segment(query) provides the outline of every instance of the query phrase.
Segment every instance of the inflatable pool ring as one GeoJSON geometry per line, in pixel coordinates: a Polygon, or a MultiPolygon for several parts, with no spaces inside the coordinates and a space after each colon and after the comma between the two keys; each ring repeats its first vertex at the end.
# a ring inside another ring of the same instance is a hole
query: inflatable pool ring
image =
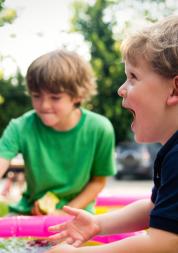
{"type": "MultiPolygon", "coordinates": [[[[72,218],[68,216],[52,216],[46,215],[44,216],[17,216],[5,217],[0,219],[0,237],[8,238],[9,237],[25,237],[44,238],[48,237],[50,235],[55,234],[48,230],[48,227],[54,225],[64,222],[72,218]]],[[[126,233],[128,234],[123,234],[95,236],[92,240],[94,242],[98,244],[103,243],[101,244],[108,243],[128,237],[132,235],[135,235],[135,233],[126,233]]]]}
{"type": "MultiPolygon", "coordinates": [[[[62,223],[68,220],[73,219],[69,216],[52,216],[46,215],[44,216],[17,216],[5,217],[0,219],[0,237],[29,237],[27,236],[34,237],[38,237],[44,238],[49,236],[50,235],[55,234],[48,230],[48,227],[54,225],[62,223]]],[[[97,242],[106,243],[122,239],[131,235],[133,235],[133,233],[128,233],[130,234],[115,235],[111,235],[97,236],[92,239],[97,242]]]]}
{"type": "MultiPolygon", "coordinates": [[[[40,216],[26,216],[18,215],[20,216],[16,216],[6,217],[0,218],[0,237],[33,237],[37,238],[41,237],[43,238],[47,237],[52,234],[55,234],[48,230],[48,227],[51,226],[62,223],[68,220],[72,219],[72,217],[67,215],[63,216],[46,215],[40,216]]],[[[140,198],[136,198],[122,199],[119,197],[112,198],[104,197],[99,197],[97,203],[97,207],[102,207],[102,205],[113,207],[114,206],[118,206],[127,204],[132,202],[140,198]]],[[[95,236],[93,239],[94,242],[101,243],[107,243],[122,239],[128,237],[132,235],[135,235],[135,233],[126,233],[128,234],[123,234],[95,236]]]]}
{"type": "Polygon", "coordinates": [[[105,213],[114,209],[116,209],[127,205],[131,203],[141,199],[150,198],[150,196],[148,195],[124,195],[120,196],[111,196],[113,197],[107,196],[100,196],[97,198],[96,205],[96,214],[98,214],[105,213]]]}
{"type": "Polygon", "coordinates": [[[98,197],[96,202],[96,206],[109,206],[107,207],[114,206],[124,206],[141,199],[150,198],[150,196],[148,195],[129,195],[115,196],[109,197],[111,196],[102,196],[102,195],[98,197]]]}

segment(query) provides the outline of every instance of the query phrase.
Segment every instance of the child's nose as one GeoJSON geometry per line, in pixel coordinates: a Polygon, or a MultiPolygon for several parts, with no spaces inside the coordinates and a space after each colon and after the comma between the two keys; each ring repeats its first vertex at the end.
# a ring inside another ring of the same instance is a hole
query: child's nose
{"type": "Polygon", "coordinates": [[[118,95],[124,98],[128,97],[127,96],[127,91],[124,83],[123,85],[119,87],[118,91],[118,95]]]}
{"type": "Polygon", "coordinates": [[[44,101],[44,98],[41,102],[41,108],[44,110],[49,108],[50,106],[50,105],[49,101],[45,99],[44,101]]]}

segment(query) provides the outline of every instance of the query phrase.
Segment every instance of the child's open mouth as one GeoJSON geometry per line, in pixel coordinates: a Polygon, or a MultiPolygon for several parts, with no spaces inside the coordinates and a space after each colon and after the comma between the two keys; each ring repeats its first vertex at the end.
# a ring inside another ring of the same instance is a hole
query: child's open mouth
{"type": "Polygon", "coordinates": [[[126,109],[134,116],[132,117],[135,117],[135,111],[129,108],[126,109]]]}
{"type": "Polygon", "coordinates": [[[131,128],[133,131],[134,127],[134,123],[136,115],[135,111],[130,108],[125,108],[132,114],[133,120],[132,118],[131,128]]]}
{"type": "Polygon", "coordinates": [[[124,102],[123,101],[122,106],[123,108],[129,111],[132,115],[133,119],[131,124],[131,128],[133,131],[134,120],[135,122],[136,115],[135,111],[129,107],[128,108],[124,102]]]}

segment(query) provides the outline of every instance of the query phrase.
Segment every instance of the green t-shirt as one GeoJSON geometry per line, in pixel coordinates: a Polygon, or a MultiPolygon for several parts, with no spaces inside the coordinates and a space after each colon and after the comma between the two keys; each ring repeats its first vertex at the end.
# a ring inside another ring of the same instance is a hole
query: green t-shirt
{"type": "MultiPolygon", "coordinates": [[[[4,132],[0,140],[0,157],[10,160],[19,153],[22,153],[25,164],[25,173],[27,185],[27,189],[24,193],[20,202],[15,205],[11,206],[11,210],[23,214],[29,214],[33,205],[34,201],[42,197],[48,191],[55,193],[59,197],[60,201],[55,207],[60,208],[66,204],[81,192],[93,176],[108,176],[113,175],[115,171],[114,144],[115,141],[113,128],[108,119],[103,116],[81,108],[82,115],[77,125],[68,131],[58,131],[44,125],[35,112],[35,111],[28,112],[16,119],[11,120],[4,132]]],[[[94,203],[91,203],[86,209],[91,211],[94,203]]]]}

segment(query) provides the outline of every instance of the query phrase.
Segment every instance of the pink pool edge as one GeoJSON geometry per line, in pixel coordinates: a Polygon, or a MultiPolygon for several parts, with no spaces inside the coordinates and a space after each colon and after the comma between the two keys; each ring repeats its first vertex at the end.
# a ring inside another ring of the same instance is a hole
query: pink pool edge
{"type": "MultiPolygon", "coordinates": [[[[28,237],[43,238],[47,237],[53,233],[48,230],[49,226],[50,226],[62,223],[68,220],[72,219],[72,217],[67,215],[65,216],[55,216],[51,215],[37,216],[27,216],[19,215],[17,216],[6,217],[0,218],[0,237],[6,238],[9,237],[28,237]]],[[[138,197],[140,196],[133,196],[135,197],[130,196],[126,197],[127,196],[117,197],[102,197],[100,196],[97,200],[97,206],[101,207],[102,206],[123,206],[145,197],[147,196],[138,197]]],[[[134,233],[130,233],[110,235],[103,235],[96,236],[91,240],[101,243],[108,243],[119,240],[138,234],[138,232],[134,233]]]]}

